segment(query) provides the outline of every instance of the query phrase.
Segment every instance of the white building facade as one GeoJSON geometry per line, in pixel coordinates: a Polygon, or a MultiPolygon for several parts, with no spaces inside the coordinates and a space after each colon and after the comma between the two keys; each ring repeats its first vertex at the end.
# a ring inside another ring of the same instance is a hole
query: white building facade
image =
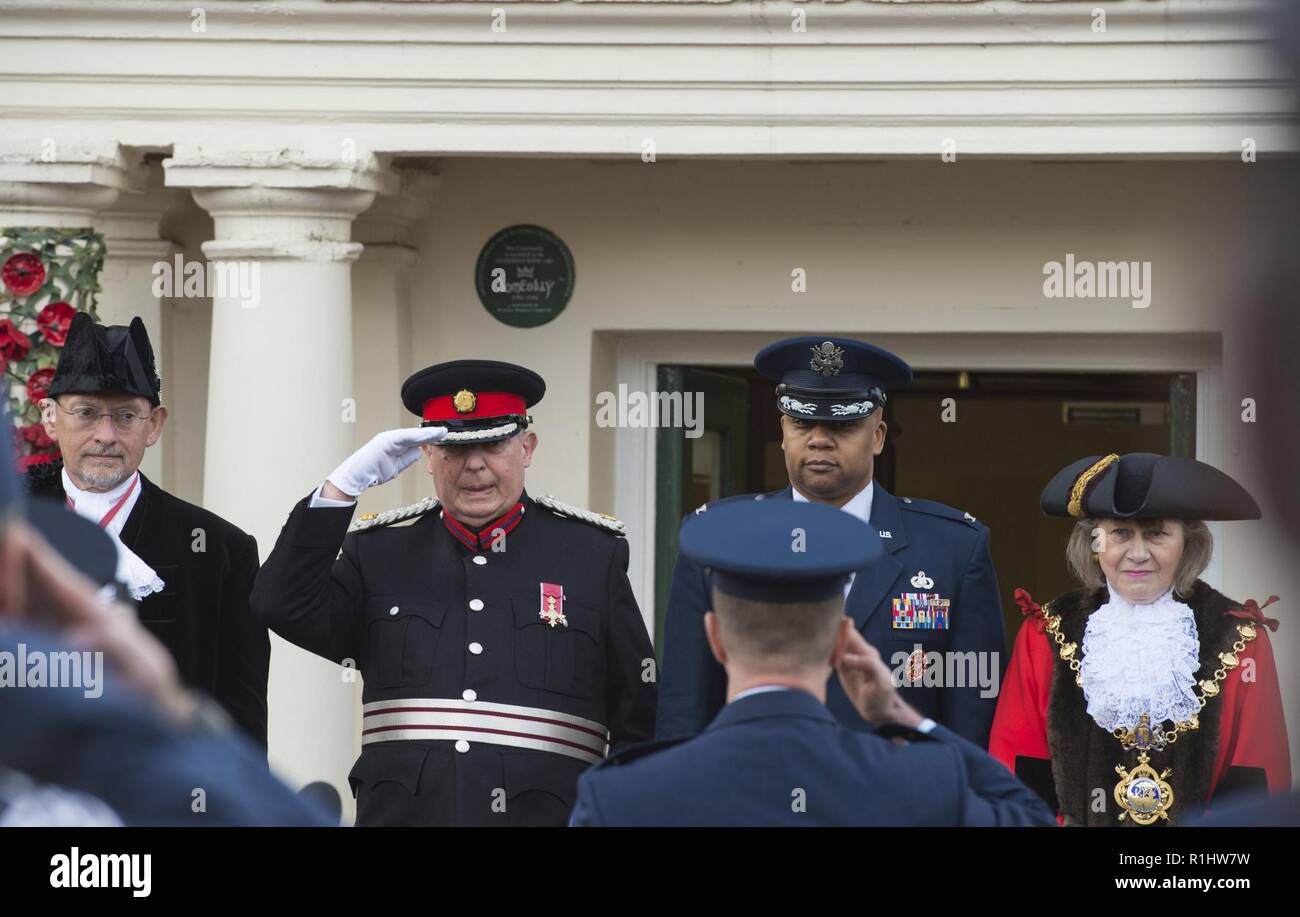
{"type": "MultiPolygon", "coordinates": [[[[1267,437],[1240,417],[1250,386],[1252,343],[1233,318],[1252,276],[1281,250],[1270,216],[1285,211],[1285,161],[1299,151],[1294,82],[1268,44],[1268,3],[1231,0],[1132,2],[460,2],[0,0],[0,226],[93,226],[109,245],[99,312],[110,323],[143,315],[160,354],[169,429],[143,469],[168,490],[219,513],[255,536],[265,557],[290,507],[371,434],[413,422],[396,397],[402,379],[423,365],[464,356],[523,362],[546,377],[549,393],[534,412],[541,441],[528,488],[620,516],[630,528],[633,584],[650,621],[655,571],[656,460],[653,431],[598,426],[594,400],[601,391],[654,389],[659,366],[745,367],[763,344],[783,335],[824,331],[871,338],[926,371],[1186,373],[1195,379],[1194,453],[1255,489],[1267,437]],[[574,296],[556,320],[536,328],[506,327],[479,305],[473,269],[481,247],[503,226],[539,223],[563,238],[577,263],[574,296]],[[1046,298],[1043,265],[1066,256],[1151,262],[1150,304],[1046,298]],[[177,258],[255,264],[258,296],[155,296],[156,265],[177,258]]],[[[271,674],[271,762],[294,784],[325,778],[341,789],[358,748],[359,685],[336,667],[275,639],[271,674]]],[[[1300,598],[1300,575],[1274,523],[1220,525],[1210,581],[1232,596],[1300,598]]],[[[432,492],[418,469],[362,497],[362,509],[388,509],[432,492]]],[[[1300,628],[1293,619],[1274,639],[1286,696],[1300,695],[1300,628]]],[[[1012,428],[987,431],[998,440],[1036,434],[1012,428]]]]}

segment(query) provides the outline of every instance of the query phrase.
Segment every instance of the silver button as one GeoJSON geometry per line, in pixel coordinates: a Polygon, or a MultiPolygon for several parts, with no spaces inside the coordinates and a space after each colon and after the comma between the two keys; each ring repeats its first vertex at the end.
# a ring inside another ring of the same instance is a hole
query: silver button
{"type": "Polygon", "coordinates": [[[399,612],[399,607],[395,605],[389,609],[389,615],[397,615],[399,612]]]}
{"type": "Polygon", "coordinates": [[[911,498],[904,497],[902,502],[909,504],[913,502],[911,498]]]}
{"type": "Polygon", "coordinates": [[[463,699],[468,702],[474,702],[477,698],[477,693],[472,689],[466,689],[462,695],[463,699]]]}
{"type": "Polygon", "coordinates": [[[483,646],[477,642],[473,642],[468,645],[469,652],[475,655],[480,655],[483,651],[483,646]]]}
{"type": "Polygon", "coordinates": [[[467,740],[461,739],[455,743],[456,750],[461,753],[465,753],[469,751],[470,746],[467,740]]]}
{"type": "Polygon", "coordinates": [[[479,599],[473,599],[468,603],[470,609],[474,611],[481,611],[484,607],[483,601],[479,599]]]}
{"type": "Polygon", "coordinates": [[[477,555],[473,557],[473,563],[481,566],[487,563],[486,557],[481,555],[477,555]]]}

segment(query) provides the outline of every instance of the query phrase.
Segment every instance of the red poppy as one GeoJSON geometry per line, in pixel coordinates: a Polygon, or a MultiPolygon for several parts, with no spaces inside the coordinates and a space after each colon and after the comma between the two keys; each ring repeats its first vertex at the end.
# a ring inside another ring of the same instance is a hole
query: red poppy
{"type": "Polygon", "coordinates": [[[23,439],[32,444],[35,449],[46,449],[55,445],[55,441],[47,435],[42,423],[38,422],[23,426],[19,429],[23,439]]]}
{"type": "Polygon", "coordinates": [[[18,457],[18,471],[23,472],[34,465],[47,464],[52,462],[58,457],[55,452],[41,452],[18,457]]]}
{"type": "Polygon", "coordinates": [[[28,379],[26,385],[28,399],[33,404],[37,404],[48,395],[48,390],[55,376],[55,368],[43,368],[32,373],[28,379]]]}
{"type": "Polygon", "coordinates": [[[7,318],[0,320],[0,354],[10,360],[19,360],[24,358],[30,350],[31,346],[30,338],[16,327],[11,320],[7,318]]]}
{"type": "Polygon", "coordinates": [[[57,347],[64,346],[69,328],[76,311],[68,302],[56,302],[47,305],[41,310],[36,319],[38,328],[46,341],[57,347]]]}
{"type": "Polygon", "coordinates": [[[39,290],[43,284],[46,276],[45,268],[38,256],[28,253],[19,253],[8,258],[0,272],[0,278],[8,289],[16,296],[25,297],[39,290]]]}

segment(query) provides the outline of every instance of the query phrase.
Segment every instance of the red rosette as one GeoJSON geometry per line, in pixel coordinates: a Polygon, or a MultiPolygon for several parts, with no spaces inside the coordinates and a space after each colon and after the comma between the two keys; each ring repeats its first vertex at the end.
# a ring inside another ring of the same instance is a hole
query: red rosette
{"type": "Polygon", "coordinates": [[[69,328],[76,311],[69,303],[61,301],[49,304],[42,309],[36,318],[37,326],[45,341],[57,347],[64,346],[69,328]]]}
{"type": "Polygon", "coordinates": [[[1261,605],[1252,599],[1247,600],[1240,609],[1227,611],[1227,615],[1248,620],[1254,624],[1264,626],[1275,633],[1281,624],[1277,619],[1265,617],[1262,609],[1278,601],[1280,597],[1273,595],[1261,605]]]}
{"type": "Polygon", "coordinates": [[[46,279],[46,270],[39,257],[30,253],[19,253],[11,256],[0,269],[0,279],[13,295],[21,297],[28,296],[40,289],[46,279]]]}
{"type": "Polygon", "coordinates": [[[1045,616],[1041,608],[1033,599],[1030,593],[1022,588],[1016,588],[1014,595],[1014,599],[1025,617],[1036,622],[1040,630],[1045,626],[1045,616]]]}

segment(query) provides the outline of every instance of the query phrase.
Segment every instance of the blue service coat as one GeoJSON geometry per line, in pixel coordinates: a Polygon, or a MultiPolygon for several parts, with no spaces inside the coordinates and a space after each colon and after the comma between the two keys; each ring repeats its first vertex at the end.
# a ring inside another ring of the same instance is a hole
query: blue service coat
{"type": "MultiPolygon", "coordinates": [[[[846,613],[899,677],[906,676],[906,661],[920,646],[920,653],[976,654],[972,656],[933,656],[917,683],[900,688],[903,698],[917,710],[986,749],[1005,663],[1005,634],[996,578],[989,550],[989,529],[968,514],[934,501],[894,496],[875,482],[870,521],[879,533],[886,553],[880,562],[857,573],[846,601],[846,613]],[[946,627],[908,628],[904,599],[916,595],[937,595],[948,602],[946,627]]],[[[702,619],[711,604],[703,568],[680,554],[674,570],[665,629],[656,729],[656,739],[684,738],[701,732],[724,704],[726,676],[707,646],[702,619]]],[[[828,683],[827,706],[842,724],[858,730],[868,730],[833,675],[828,683]]],[[[735,500],[792,499],[791,487],[774,493],[728,497],[709,506],[735,500]]]]}
{"type": "Polygon", "coordinates": [[[939,725],[926,736],[899,726],[866,733],[844,728],[817,698],[800,690],[779,690],[745,696],[725,706],[701,736],[627,749],[587,771],[581,778],[571,826],[1051,826],[1056,819],[1041,799],[991,756],[939,725]]]}
{"type": "Polygon", "coordinates": [[[83,673],[83,687],[17,687],[16,666],[27,660],[26,669],[33,670],[31,659],[72,651],[55,634],[0,623],[0,664],[9,668],[0,691],[0,771],[16,771],[30,781],[89,796],[105,804],[128,826],[324,826],[338,823],[314,804],[298,796],[269,772],[263,752],[235,730],[221,735],[201,729],[179,729],[161,719],[149,702],[135,694],[113,669],[98,669],[99,687],[91,686],[83,673]],[[203,788],[202,806],[196,805],[195,788],[203,788]]]}

